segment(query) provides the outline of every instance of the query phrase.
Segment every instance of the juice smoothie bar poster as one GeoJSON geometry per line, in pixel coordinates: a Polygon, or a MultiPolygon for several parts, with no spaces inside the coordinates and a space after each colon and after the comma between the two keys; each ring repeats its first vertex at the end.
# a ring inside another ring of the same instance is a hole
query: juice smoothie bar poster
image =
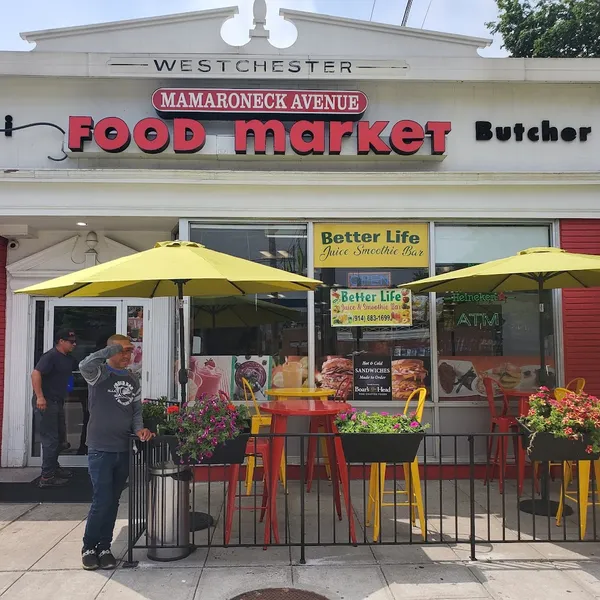
{"type": "Polygon", "coordinates": [[[201,398],[203,396],[219,396],[228,400],[245,401],[242,379],[246,379],[250,384],[258,402],[264,402],[268,400],[265,390],[269,388],[271,383],[272,358],[268,356],[191,356],[190,361],[190,367],[188,387],[188,400],[201,398]]]}

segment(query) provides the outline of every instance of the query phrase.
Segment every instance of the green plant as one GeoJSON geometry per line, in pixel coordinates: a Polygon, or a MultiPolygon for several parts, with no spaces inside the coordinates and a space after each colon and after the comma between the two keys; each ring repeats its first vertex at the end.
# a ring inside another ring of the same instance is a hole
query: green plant
{"type": "Polygon", "coordinates": [[[146,399],[142,401],[142,416],[144,424],[156,433],[160,435],[172,435],[176,433],[177,429],[177,425],[175,417],[179,412],[179,403],[169,402],[165,396],[154,400],[146,399]]]}
{"type": "Polygon", "coordinates": [[[177,424],[178,452],[184,462],[195,463],[200,462],[205,458],[210,458],[218,444],[223,443],[236,437],[243,431],[249,428],[250,415],[245,405],[237,406],[220,397],[210,397],[204,396],[199,399],[186,403],[176,419],[177,424]]]}
{"type": "Polygon", "coordinates": [[[335,422],[339,433],[375,433],[404,434],[423,433],[429,426],[429,424],[423,424],[416,420],[414,413],[409,415],[399,414],[391,415],[385,412],[379,413],[370,413],[367,411],[358,412],[355,408],[338,414],[335,422]]]}
{"type": "Polygon", "coordinates": [[[529,413],[519,421],[533,433],[530,443],[530,448],[533,443],[537,433],[544,432],[550,433],[558,438],[564,438],[581,441],[587,440],[586,452],[590,454],[600,452],[600,400],[596,397],[581,393],[571,392],[560,400],[555,399],[548,388],[542,387],[529,397],[529,413]]]}

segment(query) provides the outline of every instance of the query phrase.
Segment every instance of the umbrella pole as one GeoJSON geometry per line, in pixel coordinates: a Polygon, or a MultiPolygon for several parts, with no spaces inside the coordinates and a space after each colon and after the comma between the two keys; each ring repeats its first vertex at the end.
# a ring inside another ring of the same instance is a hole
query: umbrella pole
{"type": "MultiPolygon", "coordinates": [[[[187,399],[186,391],[188,378],[186,362],[185,339],[184,309],[183,292],[183,287],[186,282],[183,280],[176,281],[178,294],[179,338],[179,347],[180,367],[178,375],[181,393],[181,403],[183,404],[187,399]]],[[[206,513],[200,512],[190,512],[190,518],[191,522],[190,531],[198,531],[206,529],[214,525],[214,520],[212,516],[206,513]]]]}
{"type": "Polygon", "coordinates": [[[176,281],[178,293],[178,305],[179,327],[179,347],[180,367],[178,375],[178,379],[180,387],[181,399],[182,405],[187,399],[186,391],[188,378],[186,362],[185,339],[184,312],[183,287],[185,281],[181,280],[176,281]]]}
{"type": "MultiPolygon", "coordinates": [[[[525,500],[520,503],[519,507],[522,512],[539,516],[546,516],[548,517],[556,515],[559,507],[559,503],[550,499],[549,485],[550,485],[549,477],[550,463],[546,462],[541,463],[542,474],[541,475],[541,497],[538,499],[525,500]]],[[[544,316],[543,290],[544,280],[541,275],[538,279],[539,322],[540,365],[540,373],[539,382],[541,386],[545,386],[548,379],[546,368],[545,345],[544,316]]],[[[563,516],[566,517],[572,514],[572,510],[569,506],[565,505],[563,509],[563,516]]],[[[532,463],[532,477],[535,477],[535,471],[532,463]]]]}
{"type": "Polygon", "coordinates": [[[546,385],[547,379],[545,348],[544,316],[543,289],[544,281],[541,275],[538,279],[538,291],[539,313],[539,337],[540,359],[540,374],[539,381],[541,386],[546,385]]]}

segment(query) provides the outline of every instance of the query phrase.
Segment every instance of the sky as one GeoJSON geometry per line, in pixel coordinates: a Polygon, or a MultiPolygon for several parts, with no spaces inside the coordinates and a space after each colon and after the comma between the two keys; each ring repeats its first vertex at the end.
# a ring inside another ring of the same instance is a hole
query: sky
{"type": "MultiPolygon", "coordinates": [[[[31,50],[32,46],[19,38],[21,32],[138,18],[238,5],[240,14],[224,26],[221,34],[229,44],[241,45],[248,41],[248,33],[252,20],[252,0],[120,0],[21,0],[17,3],[10,0],[0,0],[2,15],[0,22],[0,50],[23,51],[31,50]]],[[[290,46],[295,38],[295,29],[278,16],[279,8],[286,8],[378,22],[400,25],[407,0],[268,0],[267,26],[273,44],[280,47],[290,46]]],[[[407,25],[411,27],[488,38],[492,37],[485,26],[486,22],[495,20],[497,13],[496,0],[413,0],[413,5],[407,25]]],[[[481,56],[499,57],[508,55],[501,47],[501,40],[496,37],[492,46],[480,51],[481,56]]]]}

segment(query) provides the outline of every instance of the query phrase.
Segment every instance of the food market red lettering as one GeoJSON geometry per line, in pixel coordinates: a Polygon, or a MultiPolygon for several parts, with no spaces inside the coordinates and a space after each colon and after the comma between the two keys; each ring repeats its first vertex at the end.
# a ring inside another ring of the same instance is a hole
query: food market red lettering
{"type": "Polygon", "coordinates": [[[342,122],[338,121],[330,122],[329,139],[329,155],[337,155],[341,154],[342,144],[343,137],[348,137],[352,135],[354,128],[354,123],[346,121],[342,122]]]}
{"type": "Polygon", "coordinates": [[[173,149],[175,153],[182,154],[189,154],[194,153],[200,150],[204,147],[206,140],[206,133],[202,124],[192,119],[178,118],[173,120],[173,149]]]}
{"type": "Polygon", "coordinates": [[[390,122],[388,121],[376,121],[371,126],[369,121],[360,121],[358,124],[357,139],[358,137],[357,148],[357,154],[362,155],[368,154],[372,151],[378,155],[389,155],[391,152],[391,148],[381,140],[380,135],[390,122]]]}
{"type": "Polygon", "coordinates": [[[134,140],[136,144],[144,153],[151,154],[155,154],[163,152],[168,146],[170,141],[170,135],[166,123],[156,118],[147,118],[140,121],[135,125],[133,133],[134,140]],[[148,136],[153,134],[153,138],[148,136]]]}
{"type": "Polygon", "coordinates": [[[408,120],[404,120],[396,123],[393,127],[390,136],[390,144],[396,153],[403,155],[413,155],[421,148],[424,142],[424,131],[422,127],[414,121],[408,120]]]}
{"type": "Polygon", "coordinates": [[[71,116],[69,119],[68,148],[74,152],[82,152],[84,142],[92,140],[92,129],[94,125],[93,119],[89,116],[71,116]]]}
{"type": "Polygon", "coordinates": [[[252,120],[248,121],[235,121],[235,150],[236,154],[246,154],[248,145],[248,135],[254,136],[254,154],[266,154],[266,143],[267,135],[273,135],[273,146],[274,154],[279,155],[285,154],[286,148],[286,135],[285,128],[282,122],[277,120],[270,120],[264,123],[258,120],[252,120]]]}
{"type": "MultiPolygon", "coordinates": [[[[359,121],[356,130],[355,142],[357,155],[365,155],[372,152],[379,155],[389,155],[393,152],[400,155],[414,155],[423,148],[426,136],[431,137],[431,155],[445,154],[447,147],[447,136],[451,130],[451,123],[444,121],[428,121],[424,127],[414,120],[400,120],[392,126],[389,136],[382,136],[390,121],[359,121]]],[[[133,140],[143,153],[158,154],[166,150],[172,141],[172,151],[177,154],[199,152],[206,144],[206,132],[204,126],[196,119],[177,117],[173,119],[172,132],[164,120],[157,118],[144,118],[133,127],[133,140]]],[[[289,130],[289,145],[295,154],[306,155],[341,154],[344,138],[353,136],[355,129],[353,121],[328,121],[319,119],[295,121],[289,130]]],[[[128,125],[119,117],[107,117],[95,124],[91,116],[71,116],[69,120],[68,147],[73,152],[82,152],[86,141],[94,140],[100,149],[110,153],[120,153],[129,147],[132,136],[128,125]]],[[[259,155],[267,154],[267,138],[272,137],[273,155],[285,155],[288,145],[286,127],[282,121],[274,119],[265,121],[254,119],[234,121],[234,149],[236,154],[246,154],[248,150],[248,138],[253,137],[253,153],[259,155]]],[[[261,98],[268,102],[278,103],[277,95],[272,95],[261,98]]]]}
{"type": "Polygon", "coordinates": [[[294,152],[300,155],[321,155],[325,153],[325,122],[298,121],[294,124],[290,131],[290,144],[294,152]],[[310,137],[310,140],[306,140],[305,137],[310,137]]]}
{"type": "Polygon", "coordinates": [[[448,121],[427,121],[425,128],[426,133],[431,136],[431,152],[435,155],[443,155],[446,151],[446,135],[451,132],[451,123],[448,121]]]}
{"type": "Polygon", "coordinates": [[[98,146],[105,151],[111,153],[118,153],[123,151],[129,146],[131,139],[131,133],[126,123],[121,119],[117,117],[107,117],[99,121],[94,128],[94,139],[98,146]]]}

